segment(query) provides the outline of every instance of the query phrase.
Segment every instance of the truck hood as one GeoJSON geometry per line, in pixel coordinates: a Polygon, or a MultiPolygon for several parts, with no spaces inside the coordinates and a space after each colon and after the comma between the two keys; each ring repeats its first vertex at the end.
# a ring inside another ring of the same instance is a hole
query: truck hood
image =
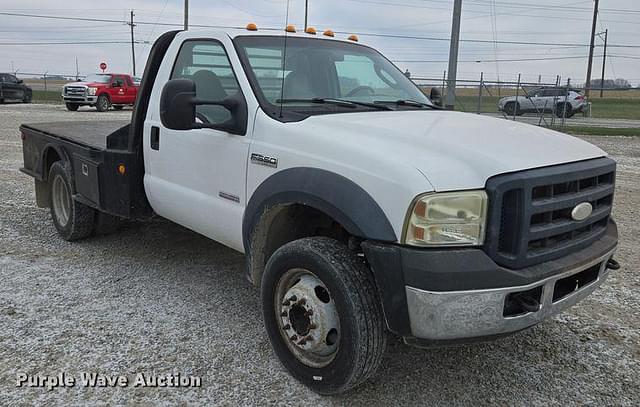
{"type": "Polygon", "coordinates": [[[67,83],[63,86],[78,86],[97,87],[105,86],[107,85],[103,83],[89,82],[80,81],[76,82],[73,82],[67,83]]]}
{"type": "Polygon", "coordinates": [[[303,134],[320,134],[331,139],[331,145],[362,156],[375,165],[377,159],[414,167],[424,175],[436,191],[484,188],[486,181],[491,177],[499,174],[590,159],[605,156],[605,152],[592,144],[568,135],[540,127],[502,119],[473,114],[445,111],[422,110],[412,111],[350,113],[313,116],[299,123],[303,128],[303,134]]]}

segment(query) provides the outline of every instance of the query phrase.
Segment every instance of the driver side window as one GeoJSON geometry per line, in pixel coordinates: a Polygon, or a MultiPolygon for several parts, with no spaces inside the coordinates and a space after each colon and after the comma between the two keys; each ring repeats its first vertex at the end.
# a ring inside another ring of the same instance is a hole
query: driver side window
{"type": "MultiPolygon", "coordinates": [[[[227,55],[222,45],[216,41],[210,40],[193,40],[184,43],[177,57],[172,74],[171,79],[185,78],[194,81],[196,88],[196,94],[198,98],[207,100],[220,101],[239,92],[240,88],[227,55]]],[[[196,107],[196,116],[197,120],[204,123],[221,124],[231,119],[231,113],[222,106],[201,105],[196,107]]]]}

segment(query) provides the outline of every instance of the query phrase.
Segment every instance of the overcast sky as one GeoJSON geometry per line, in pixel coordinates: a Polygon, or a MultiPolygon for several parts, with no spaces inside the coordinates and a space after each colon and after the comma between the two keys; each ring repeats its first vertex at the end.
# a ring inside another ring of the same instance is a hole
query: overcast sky
{"type": "MultiPolygon", "coordinates": [[[[7,45],[13,43],[117,41],[125,42],[130,40],[129,28],[125,23],[132,8],[140,24],[135,29],[136,41],[153,41],[159,34],[173,27],[159,24],[182,23],[183,0],[100,0],[1,0],[0,12],[118,20],[122,23],[71,21],[0,15],[0,71],[19,70],[17,72],[75,74],[75,60],[77,56],[81,74],[97,72],[100,61],[107,61],[110,71],[131,72],[131,53],[129,44],[55,45],[7,45]]],[[[525,81],[537,81],[540,74],[544,82],[554,82],[557,75],[571,79],[574,84],[584,82],[591,25],[593,1],[463,0],[461,39],[466,40],[490,40],[488,43],[461,42],[458,78],[477,80],[482,70],[488,79],[516,80],[519,72],[525,81]],[[493,43],[493,40],[523,42],[561,43],[568,46],[493,43]],[[508,61],[504,60],[545,58],[539,61],[508,61]]],[[[319,29],[331,28],[338,31],[447,39],[450,35],[453,0],[309,0],[309,24],[319,29]]],[[[609,29],[610,58],[607,62],[607,78],[625,77],[637,86],[640,81],[640,0],[601,0],[598,31],[609,29]],[[635,47],[616,47],[620,45],[631,45],[635,47]]],[[[255,22],[261,27],[284,27],[287,0],[190,0],[191,24],[243,26],[248,22],[255,22]]],[[[440,78],[447,67],[448,41],[385,37],[361,35],[361,42],[376,47],[403,69],[408,68],[414,76],[440,78]]],[[[302,28],[304,19],[304,0],[290,0],[290,22],[302,28]]],[[[142,71],[150,45],[136,44],[138,72],[142,71]]],[[[602,46],[595,50],[594,78],[600,78],[602,46]]]]}

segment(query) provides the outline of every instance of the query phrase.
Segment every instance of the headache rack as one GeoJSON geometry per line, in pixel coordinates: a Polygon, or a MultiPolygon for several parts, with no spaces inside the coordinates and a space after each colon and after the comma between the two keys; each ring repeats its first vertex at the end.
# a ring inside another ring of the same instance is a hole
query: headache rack
{"type": "Polygon", "coordinates": [[[601,158],[591,160],[542,168],[497,176],[490,179],[487,183],[487,191],[490,201],[486,243],[484,248],[496,263],[512,269],[518,269],[553,260],[584,248],[599,238],[605,233],[610,219],[615,183],[616,162],[608,158],[601,158]],[[579,221],[572,219],[572,210],[578,205],[586,202],[592,205],[593,211],[586,219],[579,221]]]}

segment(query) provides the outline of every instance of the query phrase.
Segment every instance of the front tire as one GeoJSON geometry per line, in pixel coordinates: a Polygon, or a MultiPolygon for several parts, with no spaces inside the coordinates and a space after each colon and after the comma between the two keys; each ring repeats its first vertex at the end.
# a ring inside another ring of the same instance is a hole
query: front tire
{"type": "Polygon", "coordinates": [[[360,258],[343,244],[333,239],[318,237],[297,240],[289,243],[276,250],[267,263],[261,284],[261,294],[264,322],[274,351],[286,369],[298,380],[320,394],[335,394],[344,392],[366,381],[378,369],[386,347],[386,336],[384,319],[373,276],[360,258]]]}
{"type": "Polygon", "coordinates": [[[67,110],[72,111],[77,111],[79,107],[79,105],[78,104],[70,103],[66,103],[66,106],[67,110]]]}
{"type": "Polygon", "coordinates": [[[517,104],[514,102],[510,102],[505,104],[504,109],[505,114],[512,116],[515,114],[517,116],[521,116],[522,114],[519,104],[517,104]]]}
{"type": "Polygon", "coordinates": [[[74,200],[72,196],[72,181],[70,169],[68,165],[64,165],[61,161],[57,161],[51,166],[48,177],[52,219],[55,227],[62,238],[68,241],[78,240],[90,236],[93,230],[95,210],[74,200]]]}
{"type": "Polygon", "coordinates": [[[109,97],[103,94],[99,96],[96,102],[96,108],[98,112],[104,112],[108,110],[110,106],[110,102],[109,97]]]}

